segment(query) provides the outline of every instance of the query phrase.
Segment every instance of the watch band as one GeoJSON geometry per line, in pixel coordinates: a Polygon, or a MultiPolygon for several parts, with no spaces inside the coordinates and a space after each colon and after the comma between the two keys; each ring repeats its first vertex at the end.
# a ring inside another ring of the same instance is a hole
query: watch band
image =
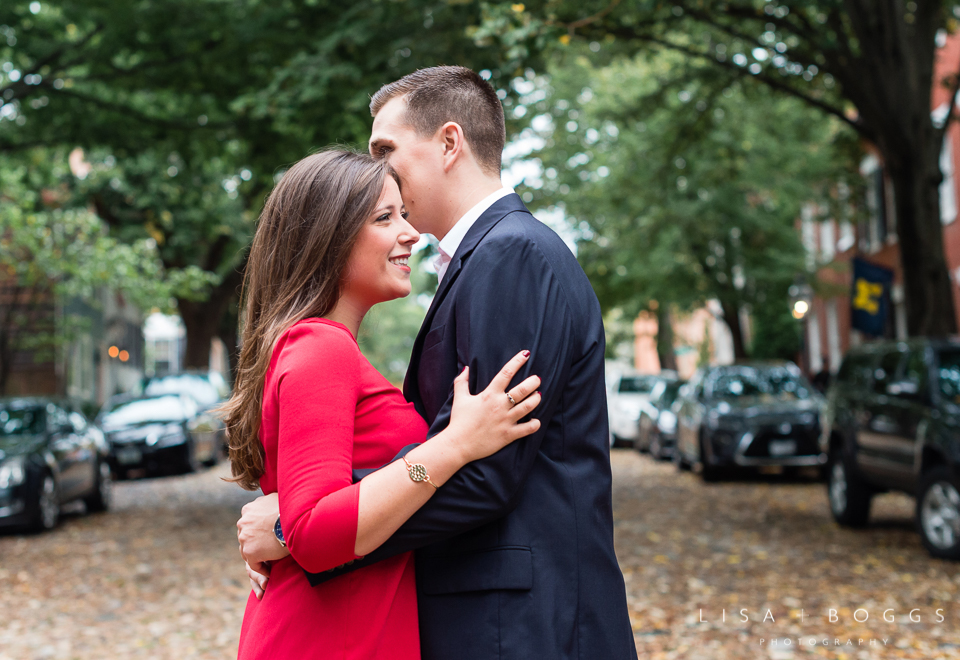
{"type": "Polygon", "coordinates": [[[417,463],[412,464],[407,461],[406,457],[401,457],[407,468],[411,480],[418,483],[425,482],[432,486],[436,491],[440,487],[432,481],[429,476],[424,465],[417,463]]]}
{"type": "Polygon", "coordinates": [[[287,544],[286,544],[282,529],[281,524],[280,518],[278,517],[274,526],[274,533],[276,538],[282,547],[287,548],[287,544]]]}

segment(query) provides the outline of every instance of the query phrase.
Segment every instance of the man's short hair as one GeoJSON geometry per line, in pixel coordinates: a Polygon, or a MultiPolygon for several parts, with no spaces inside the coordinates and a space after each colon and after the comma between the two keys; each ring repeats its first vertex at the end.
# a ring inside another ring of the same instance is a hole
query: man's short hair
{"type": "Polygon", "coordinates": [[[476,72],[462,66],[439,66],[419,70],[384,86],[373,95],[370,105],[371,114],[375,116],[391,99],[403,97],[406,102],[405,118],[420,137],[431,136],[444,124],[451,121],[459,124],[482,170],[499,175],[506,134],[503,108],[494,88],[476,72]]]}

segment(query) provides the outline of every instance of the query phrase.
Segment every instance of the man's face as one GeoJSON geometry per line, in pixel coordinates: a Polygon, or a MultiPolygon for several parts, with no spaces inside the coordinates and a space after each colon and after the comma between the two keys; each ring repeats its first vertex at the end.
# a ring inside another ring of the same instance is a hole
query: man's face
{"type": "Polygon", "coordinates": [[[437,206],[433,201],[440,193],[443,180],[442,156],[443,144],[434,137],[421,137],[405,119],[406,102],[402,96],[393,99],[383,106],[374,119],[369,148],[371,156],[377,159],[385,159],[395,170],[401,179],[403,200],[409,215],[410,223],[419,231],[425,233],[436,233],[437,222],[434,217],[437,206]]]}

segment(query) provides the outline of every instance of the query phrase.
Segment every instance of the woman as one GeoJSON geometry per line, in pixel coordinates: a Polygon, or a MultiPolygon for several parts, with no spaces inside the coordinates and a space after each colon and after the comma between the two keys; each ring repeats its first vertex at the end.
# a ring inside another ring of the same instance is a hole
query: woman
{"type": "Polygon", "coordinates": [[[407,223],[397,179],[388,166],[365,155],[329,150],[304,159],[288,170],[267,200],[251,249],[244,288],[243,344],[235,393],[226,406],[233,474],[242,487],[278,493],[283,536],[292,556],[272,564],[269,588],[261,601],[250,594],[241,631],[239,658],[366,658],[415,660],[420,657],[413,558],[407,553],[311,588],[302,570],[321,572],[363,556],[377,548],[461,467],[537,430],[538,420],[520,421],[540,403],[536,376],[507,391],[506,387],[530,354],[525,351],[513,359],[482,394],[470,396],[466,370],[457,378],[449,428],[425,442],[427,426],[414,409],[361,354],[355,340],[362,318],[374,304],[410,294],[408,258],[420,235],[407,223]],[[354,485],[352,469],[378,467],[392,460],[400,449],[412,443],[423,444],[354,485]]]}

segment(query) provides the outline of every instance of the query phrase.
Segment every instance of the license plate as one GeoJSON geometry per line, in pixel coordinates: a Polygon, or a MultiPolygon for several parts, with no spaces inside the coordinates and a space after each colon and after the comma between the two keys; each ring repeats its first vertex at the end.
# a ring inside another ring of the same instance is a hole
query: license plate
{"type": "Polygon", "coordinates": [[[772,456],[781,456],[794,455],[796,452],[796,440],[771,440],[768,446],[769,454],[772,456]]]}
{"type": "Polygon", "coordinates": [[[117,462],[125,465],[139,463],[142,459],[142,452],[136,448],[124,448],[117,451],[117,462]]]}

